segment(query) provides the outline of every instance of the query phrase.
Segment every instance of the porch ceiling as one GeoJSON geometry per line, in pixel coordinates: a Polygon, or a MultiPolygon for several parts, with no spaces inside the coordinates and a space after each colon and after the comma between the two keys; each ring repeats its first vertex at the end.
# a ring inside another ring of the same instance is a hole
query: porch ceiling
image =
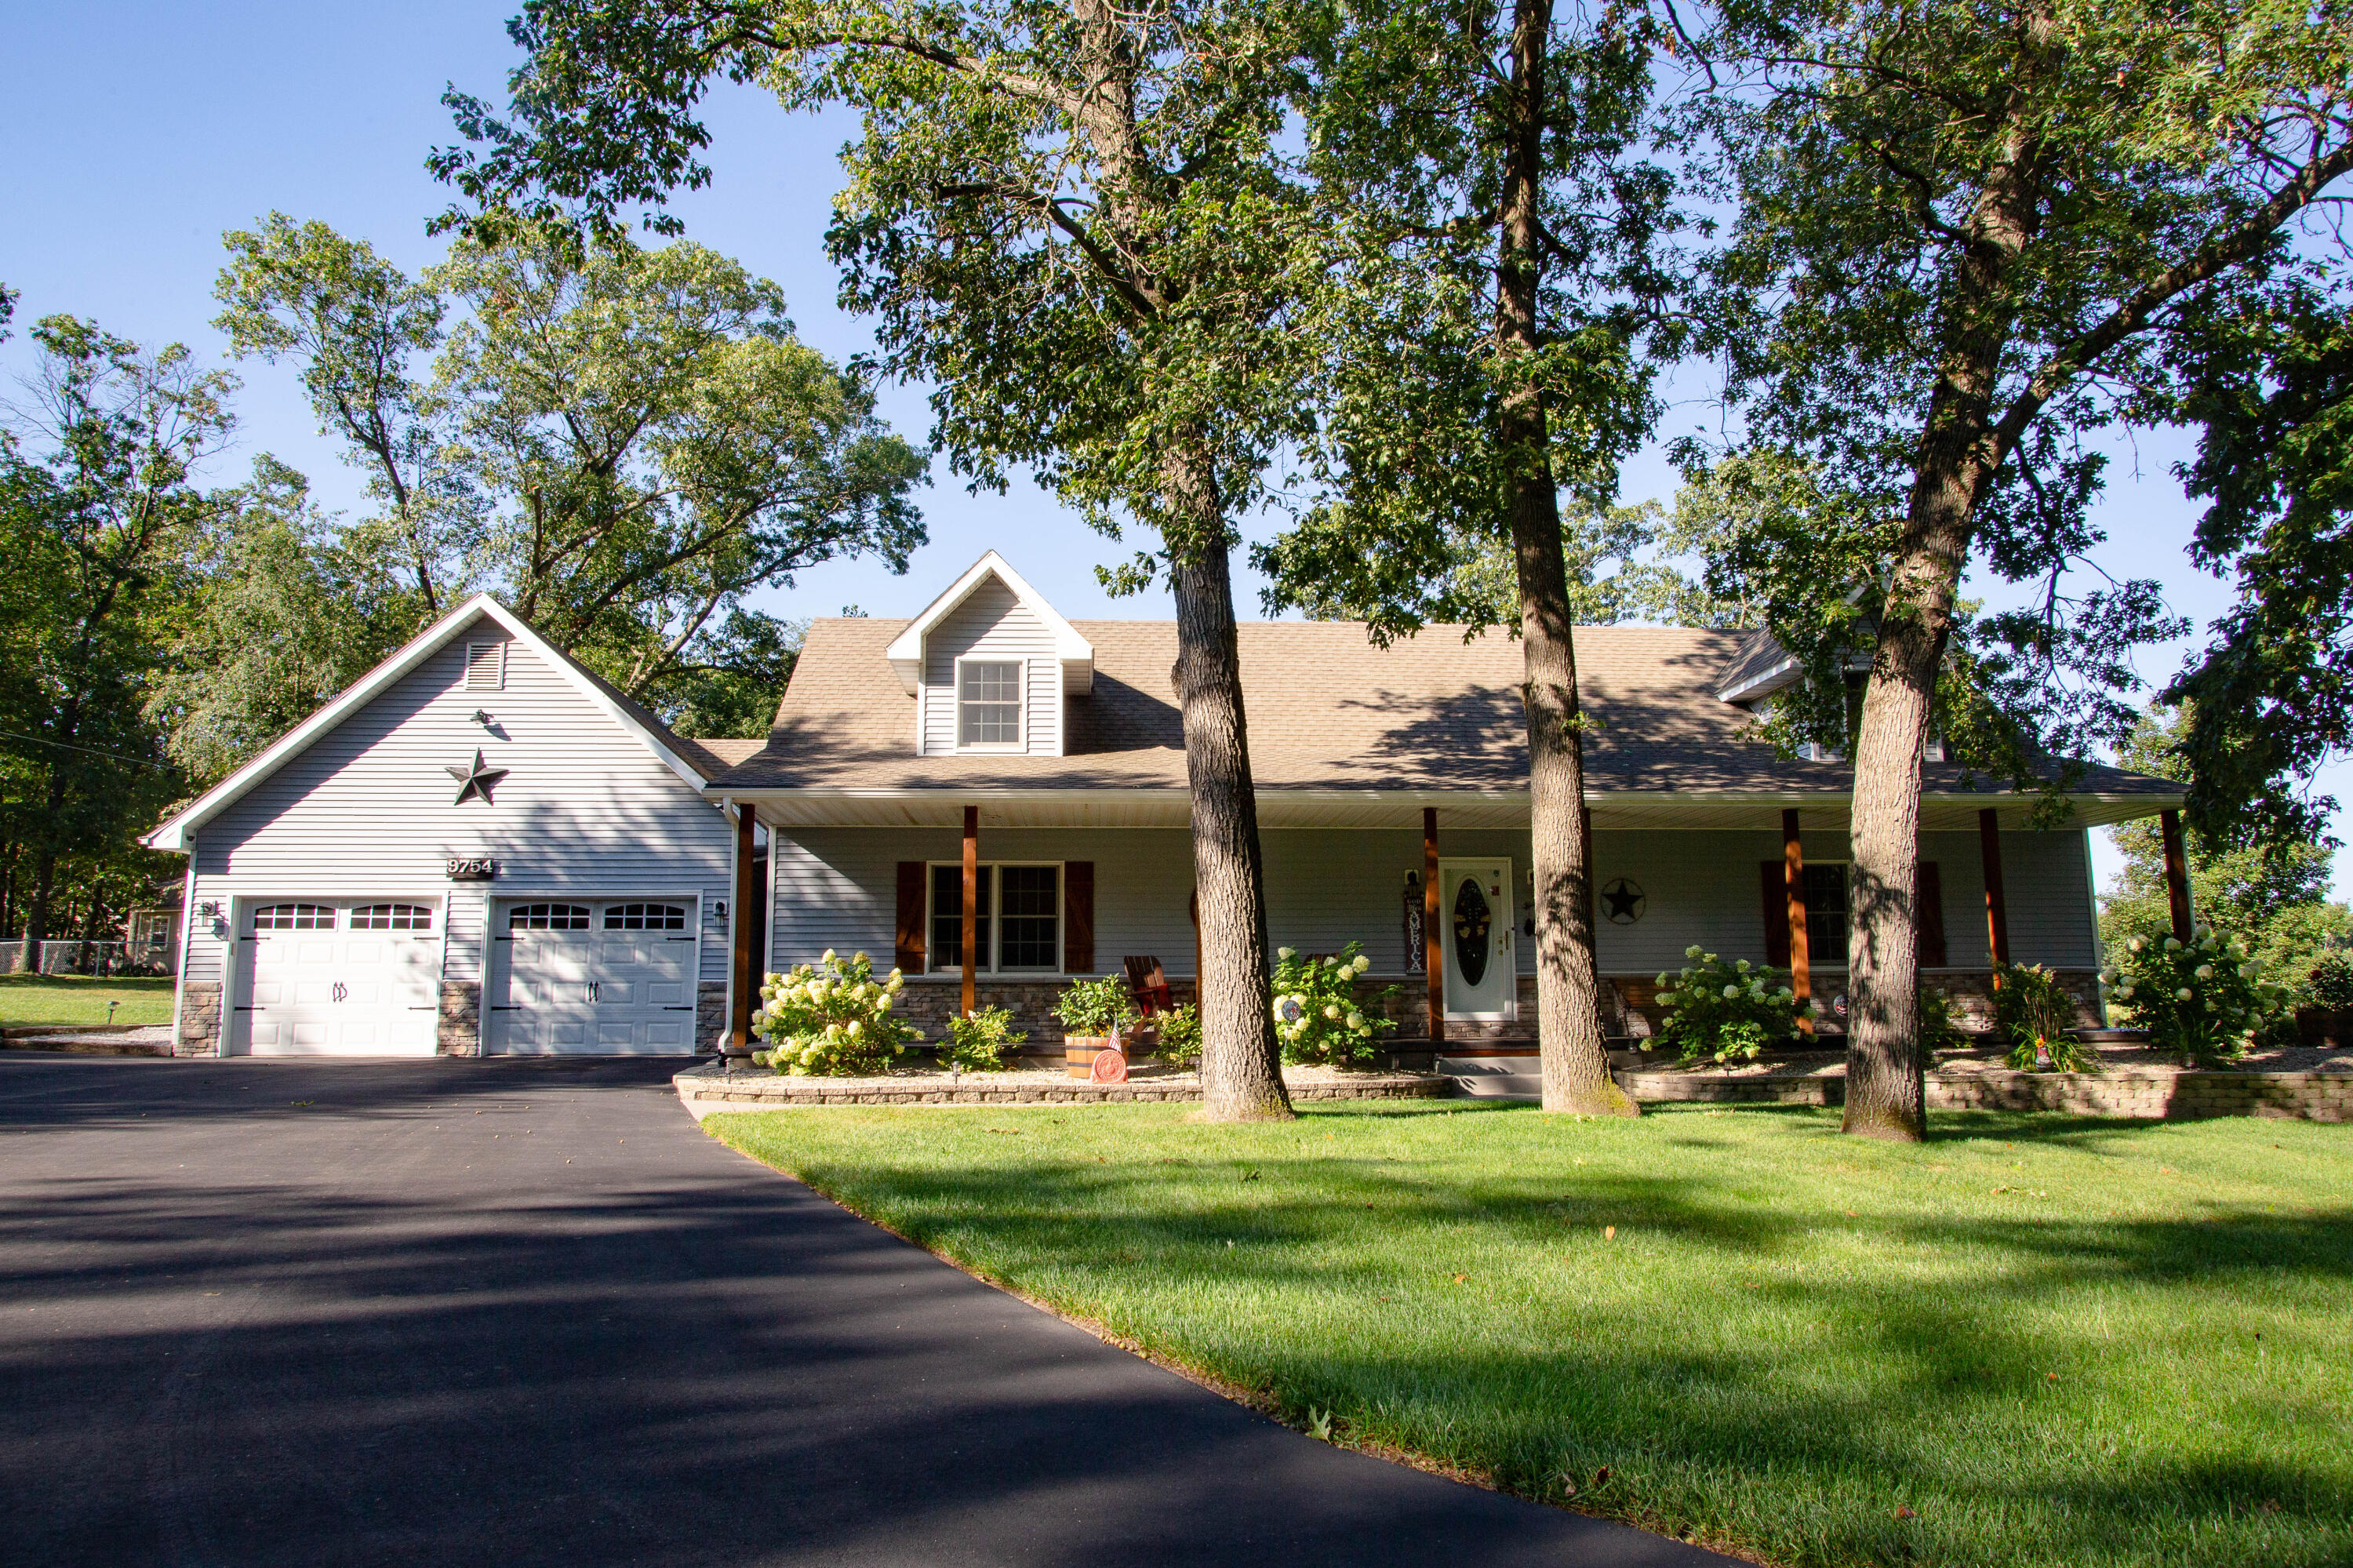
{"type": "MultiPolygon", "coordinates": [[[[779,826],[960,828],[965,806],[977,805],[986,827],[1187,828],[1190,798],[1183,789],[798,789],[729,792],[730,798],[754,803],[761,821],[779,826]]],[[[1530,817],[1525,791],[1326,790],[1261,789],[1257,797],[1261,825],[1269,828],[1419,829],[1424,808],[1436,808],[1440,829],[1525,829],[1530,817]]],[[[1851,802],[1845,794],[1697,791],[1591,792],[1588,794],[1597,830],[1780,831],[1782,810],[1796,808],[1809,829],[1835,832],[1848,827],[1851,802]]],[[[2008,831],[2029,828],[2035,802],[2030,798],[1988,792],[1924,794],[1921,825],[1927,832],[1975,831],[1980,810],[1992,807],[2008,831]]],[[[2181,805],[2181,796],[2084,794],[2068,798],[2074,810],[2062,827],[2102,826],[2142,818],[2181,805]]]]}

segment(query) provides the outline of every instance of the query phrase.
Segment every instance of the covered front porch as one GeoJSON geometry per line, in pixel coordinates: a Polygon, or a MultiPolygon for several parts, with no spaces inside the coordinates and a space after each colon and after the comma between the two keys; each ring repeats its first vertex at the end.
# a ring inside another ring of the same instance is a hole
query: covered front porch
{"type": "MultiPolygon", "coordinates": [[[[786,791],[741,799],[740,832],[767,831],[766,877],[740,888],[742,907],[766,904],[765,967],[780,970],[832,948],[890,957],[909,977],[905,1006],[928,1036],[974,1007],[1006,1006],[1038,1053],[1060,1049],[1051,1007],[1070,978],[1117,971],[1131,956],[1157,959],[1180,1001],[1195,997],[1200,971],[1188,800],[1176,790],[786,791]]],[[[1533,886],[1525,793],[1268,790],[1259,796],[1271,944],[1324,954],[1360,941],[1374,965],[1364,985],[1399,1026],[1393,1039],[1404,1050],[1528,1050],[1534,1044],[1533,886]]],[[[1657,973],[1681,967],[1689,946],[1788,969],[1834,1031],[1844,1001],[1846,800],[1842,796],[1745,796],[1670,792],[1595,795],[1588,809],[1604,1033],[1638,1040],[1650,1033],[1657,973]]],[[[1929,980],[1965,998],[1983,994],[1994,962],[2047,962],[2096,1010],[2097,943],[2086,828],[2173,808],[2161,799],[2080,797],[2065,829],[2031,829],[2028,801],[1977,793],[1927,797],[1922,822],[1923,966],[1929,980]]],[[[761,958],[739,952],[734,1028],[746,1032],[761,958]]]]}

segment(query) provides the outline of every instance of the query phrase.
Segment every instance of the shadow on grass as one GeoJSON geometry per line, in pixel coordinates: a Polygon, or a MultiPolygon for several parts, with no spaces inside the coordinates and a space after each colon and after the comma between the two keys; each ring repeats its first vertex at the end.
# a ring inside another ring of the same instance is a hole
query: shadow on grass
{"type": "MultiPolygon", "coordinates": [[[[1169,1152],[1074,1160],[1043,1138],[1014,1160],[958,1157],[954,1141],[987,1122],[875,1124],[921,1139],[913,1150],[784,1118],[737,1118],[713,1129],[922,1243],[1273,1401],[1294,1417],[1328,1408],[1362,1436],[1440,1456],[1540,1499],[1568,1501],[1565,1477],[1585,1478],[1577,1505],[1751,1541],[1790,1561],[2316,1563],[2353,1562],[2353,1472],[2320,1434],[2333,1424],[2232,1358],[2242,1330],[2269,1326],[2282,1280],[2340,1298],[2353,1275],[2353,1208],[2277,1214],[2247,1208],[2116,1219],[1987,1212],[1984,1188],[1914,1192],[1864,1215],[1827,1207],[1818,1191],[1775,1193],[1755,1162],[1659,1175],[1503,1156],[1444,1164],[1426,1144],[1380,1154],[1321,1141],[1315,1120],[1169,1152]],[[2161,1348],[2201,1383],[2202,1412],[2160,1410],[2105,1374],[2137,1353],[2051,1324],[2122,1287],[2128,1323],[2203,1326],[2212,1350],[2161,1348]],[[1829,1232],[1860,1237],[1875,1250],[1802,1274],[1829,1232]],[[1451,1261],[1502,1247],[1506,1261],[1449,1296],[1451,1261]],[[1545,1297],[1546,1266],[1581,1274],[1573,1314],[1545,1297]],[[2228,1413],[2248,1416],[2250,1429],[2184,1436],[2228,1413]],[[1618,1490],[1596,1492],[1589,1478],[1606,1465],[1618,1490]],[[1598,1247],[1603,1225],[1619,1228],[1618,1253],[1598,1247]],[[1926,1276],[1900,1266],[1923,1255],[1938,1263],[1926,1276]],[[2111,1427],[2143,1433],[2116,1449],[2111,1427]]],[[[2145,1127],[2075,1118],[1969,1114],[1943,1136],[2111,1155],[2145,1127]]],[[[1795,1139],[1772,1153],[1806,1160],[1836,1137],[1834,1111],[1746,1107],[1732,1114],[1795,1139]]],[[[1320,1115],[1378,1116],[1405,1136],[1493,1128],[1505,1108],[1382,1107],[1320,1115]]],[[[1646,1128],[1657,1146],[1705,1157],[1736,1143],[1683,1112],[1646,1128]]]]}

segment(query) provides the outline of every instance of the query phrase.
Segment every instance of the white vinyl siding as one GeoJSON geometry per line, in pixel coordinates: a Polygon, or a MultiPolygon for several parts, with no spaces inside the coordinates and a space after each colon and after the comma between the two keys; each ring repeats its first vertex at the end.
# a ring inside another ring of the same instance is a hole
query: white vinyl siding
{"type": "Polygon", "coordinates": [[[1009,662],[1019,666],[1022,735],[1017,743],[978,748],[1055,755],[1062,754],[1061,678],[1050,628],[1003,583],[991,576],[933,627],[925,641],[923,683],[919,695],[918,740],[923,755],[951,755],[959,749],[958,662],[1009,662]]]}
{"type": "MultiPolygon", "coordinates": [[[[1687,945],[1759,963],[1766,958],[1758,864],[1781,858],[1778,832],[1603,832],[1594,835],[1597,880],[1630,876],[1646,893],[1644,918],[1631,927],[1599,925],[1596,955],[1604,974],[1646,975],[1683,966],[1687,945]]],[[[1270,937],[1303,951],[1329,952],[1359,939],[1380,974],[1404,971],[1404,874],[1421,870],[1423,847],[1417,831],[1264,830],[1270,937]]],[[[812,960],[828,947],[887,959],[894,943],[896,862],[957,860],[961,842],[955,830],[804,829],[780,831],[775,856],[771,968],[812,960]]],[[[1189,835],[1181,831],[1009,829],[981,833],[984,861],[1083,860],[1095,863],[1095,969],[1111,971],[1128,955],[1157,956],[1172,976],[1192,976],[1194,938],[1187,904],[1195,881],[1189,835]]],[[[2084,836],[2077,831],[2002,836],[2013,958],[2073,969],[2095,963],[2084,836]]],[[[1977,835],[1960,832],[1925,835],[1924,853],[1940,865],[1949,967],[1982,969],[1988,962],[1977,835]]],[[[1508,857],[1514,866],[1514,908],[1525,915],[1530,839],[1525,832],[1443,830],[1440,844],[1444,858],[1508,857]]],[[[1805,834],[1809,861],[1843,861],[1850,852],[1841,832],[1805,834]]],[[[1534,943],[1515,944],[1518,971],[1534,973],[1534,943]]]]}
{"type": "MultiPolygon", "coordinates": [[[[723,984],[728,949],[711,910],[729,895],[731,827],[723,813],[547,664],[486,619],[453,635],[439,651],[195,832],[191,895],[196,906],[337,897],[435,903],[441,907],[442,980],[483,980],[487,900],[584,893],[600,898],[700,896],[705,927],[700,979],[723,984]],[[445,769],[468,764],[479,747],[488,766],[510,769],[491,803],[453,804],[459,785],[445,769]],[[467,684],[480,646],[499,642],[504,689],[486,694],[467,684]],[[496,882],[448,882],[447,860],[477,855],[500,861],[496,882]]],[[[195,981],[221,980],[229,951],[207,920],[194,921],[185,974],[195,981]]]]}

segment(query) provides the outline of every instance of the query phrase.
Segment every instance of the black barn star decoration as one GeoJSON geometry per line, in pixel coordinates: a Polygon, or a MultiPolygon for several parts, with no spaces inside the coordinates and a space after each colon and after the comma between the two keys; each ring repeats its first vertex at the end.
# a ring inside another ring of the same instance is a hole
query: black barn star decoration
{"type": "Polygon", "coordinates": [[[1613,924],[1629,925],[1639,921],[1644,910],[1646,900],[1642,889],[1630,879],[1620,877],[1608,884],[1602,891],[1602,902],[1605,917],[1613,924]]]}
{"type": "Polygon", "coordinates": [[[491,789],[512,770],[486,767],[482,751],[478,749],[470,768],[450,767],[444,769],[449,776],[459,781],[460,787],[453,805],[461,805],[470,800],[478,798],[487,804],[494,804],[491,789]]]}

